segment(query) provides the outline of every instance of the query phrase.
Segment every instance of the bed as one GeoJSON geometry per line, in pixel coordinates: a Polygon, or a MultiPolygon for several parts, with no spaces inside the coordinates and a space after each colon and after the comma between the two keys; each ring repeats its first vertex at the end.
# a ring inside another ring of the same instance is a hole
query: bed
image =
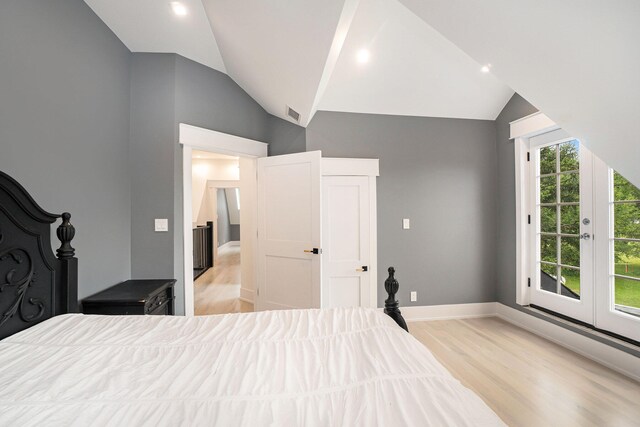
{"type": "Polygon", "coordinates": [[[343,426],[494,426],[503,424],[478,396],[455,380],[421,343],[407,333],[394,297],[398,284],[391,276],[385,285],[390,294],[385,314],[380,310],[355,308],[277,311],[197,317],[151,316],[93,316],[77,314],[77,262],[71,242],[75,233],[68,214],[55,215],[44,212],[18,183],[0,171],[0,338],[0,410],[0,425],[79,425],[135,426],[140,425],[343,426]],[[56,257],[51,250],[49,227],[62,217],[56,233],[61,242],[56,257]]]}

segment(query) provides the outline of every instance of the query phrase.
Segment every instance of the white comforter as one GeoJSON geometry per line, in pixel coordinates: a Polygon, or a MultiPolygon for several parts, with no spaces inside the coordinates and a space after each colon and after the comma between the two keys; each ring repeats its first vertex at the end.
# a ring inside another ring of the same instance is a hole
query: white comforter
{"type": "Polygon", "coordinates": [[[182,426],[214,425],[219,426],[475,426],[502,425],[501,421],[477,396],[454,379],[418,341],[401,329],[386,315],[372,309],[336,309],[265,312],[189,318],[160,316],[101,316],[67,315],[56,317],[0,342],[0,425],[78,426],[101,425],[126,426],[151,425],[182,426]]]}

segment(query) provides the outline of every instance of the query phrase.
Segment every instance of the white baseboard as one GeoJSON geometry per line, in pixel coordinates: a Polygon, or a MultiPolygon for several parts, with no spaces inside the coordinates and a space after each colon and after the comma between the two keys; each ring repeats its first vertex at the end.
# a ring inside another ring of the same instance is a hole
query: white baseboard
{"type": "Polygon", "coordinates": [[[254,304],[255,298],[255,290],[244,288],[241,287],[240,291],[240,295],[239,299],[245,302],[249,303],[254,304]]]}
{"type": "Polygon", "coordinates": [[[240,241],[229,241],[219,246],[218,249],[220,249],[224,248],[228,246],[240,246],[240,241]]]}
{"type": "Polygon", "coordinates": [[[495,302],[481,303],[457,304],[445,305],[423,306],[410,306],[400,307],[403,316],[407,322],[418,321],[440,320],[482,317],[495,316],[497,311],[495,302]]]}
{"type": "Polygon", "coordinates": [[[560,345],[638,381],[640,381],[640,358],[620,350],[547,321],[496,302],[496,316],[506,321],[560,345]]]}

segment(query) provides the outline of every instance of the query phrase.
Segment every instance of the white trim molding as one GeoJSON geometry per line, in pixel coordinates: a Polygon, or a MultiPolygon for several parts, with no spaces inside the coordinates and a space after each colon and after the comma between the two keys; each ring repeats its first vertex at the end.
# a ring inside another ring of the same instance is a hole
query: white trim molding
{"type": "Polygon", "coordinates": [[[241,287],[240,291],[240,295],[239,299],[242,301],[253,304],[255,304],[255,290],[245,288],[241,287]]]}
{"type": "MultiPolygon", "coordinates": [[[[640,365],[638,357],[614,347],[548,321],[497,302],[487,303],[455,304],[449,305],[419,306],[412,306],[400,307],[403,316],[407,322],[459,319],[487,317],[497,317],[503,320],[566,348],[631,378],[640,381],[640,365]]],[[[595,333],[588,329],[586,333],[595,333]]],[[[606,339],[615,339],[602,335],[606,339]]]]}
{"type": "Polygon", "coordinates": [[[179,143],[190,147],[197,150],[212,151],[218,153],[238,156],[253,157],[267,157],[268,144],[261,142],[237,136],[181,123],[179,125],[179,143]]]}
{"type": "Polygon", "coordinates": [[[544,114],[540,112],[537,112],[511,122],[510,123],[510,139],[521,138],[525,138],[559,129],[559,126],[544,114]]]}
{"type": "Polygon", "coordinates": [[[499,303],[493,302],[479,303],[457,304],[443,305],[421,306],[409,306],[401,307],[401,311],[403,316],[407,322],[441,320],[471,318],[496,316],[497,310],[496,305],[499,303]]]}

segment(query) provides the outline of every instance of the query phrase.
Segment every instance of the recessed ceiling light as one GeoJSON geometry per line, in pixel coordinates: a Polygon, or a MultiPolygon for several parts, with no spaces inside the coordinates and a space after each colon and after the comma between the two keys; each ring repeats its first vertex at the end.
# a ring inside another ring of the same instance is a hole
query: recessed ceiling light
{"type": "Polygon", "coordinates": [[[188,14],[188,10],[187,9],[181,2],[174,1],[169,3],[174,13],[179,16],[184,16],[188,14]]]}
{"type": "Polygon", "coordinates": [[[491,69],[491,64],[488,64],[481,67],[481,72],[485,73],[489,73],[491,69]]]}
{"type": "Polygon", "coordinates": [[[363,64],[368,62],[370,58],[370,54],[369,50],[365,49],[361,49],[356,53],[356,58],[358,62],[363,64]]]}

